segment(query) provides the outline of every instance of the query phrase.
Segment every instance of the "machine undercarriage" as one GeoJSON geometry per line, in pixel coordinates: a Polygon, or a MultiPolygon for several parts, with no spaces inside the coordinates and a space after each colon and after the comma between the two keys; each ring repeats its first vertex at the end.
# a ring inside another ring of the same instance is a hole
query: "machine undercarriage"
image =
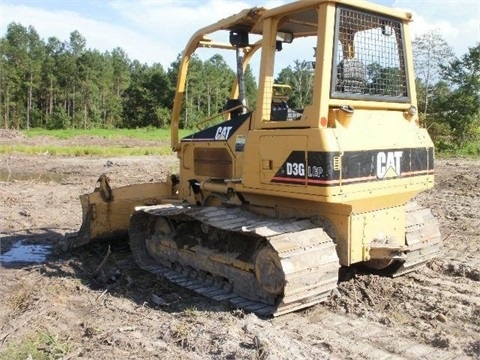
{"type": "Polygon", "coordinates": [[[236,306],[261,315],[278,315],[318,303],[325,299],[336,286],[339,265],[334,243],[322,229],[315,226],[310,220],[276,219],[261,217],[239,208],[215,207],[187,207],[168,205],[141,208],[132,216],[130,232],[130,244],[137,263],[143,269],[166,276],[169,280],[216,300],[228,300],[236,306]]]}
{"type": "MultiPolygon", "coordinates": [[[[262,316],[271,315],[276,316],[310,306],[325,300],[337,285],[339,264],[334,242],[324,230],[309,219],[280,219],[263,217],[237,207],[194,207],[168,204],[138,208],[131,220],[129,232],[130,246],[137,264],[144,270],[161,275],[173,282],[215,300],[227,300],[235,306],[262,316]]],[[[430,211],[412,202],[407,205],[407,242],[409,246],[402,262],[388,262],[390,272],[395,277],[414,270],[437,255],[440,249],[440,236],[437,223],[430,211]]]]}

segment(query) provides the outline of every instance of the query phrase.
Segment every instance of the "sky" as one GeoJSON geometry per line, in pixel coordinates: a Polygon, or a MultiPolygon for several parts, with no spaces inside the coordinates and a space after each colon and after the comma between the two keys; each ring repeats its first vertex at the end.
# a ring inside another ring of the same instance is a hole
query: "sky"
{"type": "MultiPolygon", "coordinates": [[[[15,22],[27,27],[32,25],[44,42],[50,37],[56,37],[62,41],[68,41],[71,32],[77,29],[87,42],[85,47],[102,51],[110,51],[117,47],[122,48],[131,60],[136,59],[149,65],[160,63],[166,70],[183,49],[191,35],[200,28],[247,8],[258,6],[270,8],[289,2],[280,0],[0,0],[0,36],[5,36],[8,24],[15,22]]],[[[480,0],[369,0],[375,3],[412,12],[415,18],[410,29],[414,37],[432,30],[438,30],[446,41],[451,45],[456,55],[460,57],[467,52],[469,48],[480,42],[480,0]]]]}

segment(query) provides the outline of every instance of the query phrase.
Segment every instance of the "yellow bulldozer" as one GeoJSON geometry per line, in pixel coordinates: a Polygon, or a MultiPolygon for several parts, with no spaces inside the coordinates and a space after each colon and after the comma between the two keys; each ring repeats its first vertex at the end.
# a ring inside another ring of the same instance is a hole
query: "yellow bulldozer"
{"type": "Polygon", "coordinates": [[[112,189],[103,174],[94,192],[81,196],[84,222],[70,246],[75,247],[92,241],[128,236],[131,250],[139,267],[215,300],[228,300],[237,307],[262,315],[280,315],[324,301],[337,285],[340,268],[358,264],[396,276],[411,271],[437,255],[441,246],[439,227],[432,213],[411,200],[417,194],[434,186],[434,146],[425,128],[419,127],[410,33],[411,14],[359,0],[310,0],[294,2],[270,9],[258,7],[247,9],[199,30],[190,39],[181,57],[171,122],[171,145],[179,159],[179,172],[162,182],[131,185],[112,189]],[[218,115],[200,121],[206,126],[179,140],[179,125],[182,112],[190,59],[194,53],[205,48],[230,53],[237,63],[237,76],[224,109],[218,115]],[[309,101],[300,108],[289,108],[288,95],[296,90],[274,82],[274,78],[285,61],[291,61],[308,48],[314,53],[308,72],[309,101]],[[258,85],[255,108],[251,110],[245,99],[244,72],[253,58],[258,62],[258,85]]]}

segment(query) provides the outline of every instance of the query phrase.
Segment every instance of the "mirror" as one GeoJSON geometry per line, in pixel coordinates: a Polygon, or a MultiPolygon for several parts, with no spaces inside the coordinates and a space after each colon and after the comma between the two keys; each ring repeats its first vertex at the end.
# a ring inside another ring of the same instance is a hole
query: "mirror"
{"type": "Polygon", "coordinates": [[[277,32],[276,39],[276,40],[281,42],[284,43],[292,43],[293,39],[293,35],[292,33],[282,32],[277,32]]]}
{"type": "Polygon", "coordinates": [[[239,48],[247,47],[249,44],[249,33],[245,31],[230,31],[230,35],[229,40],[231,45],[235,47],[241,47],[239,48]]]}

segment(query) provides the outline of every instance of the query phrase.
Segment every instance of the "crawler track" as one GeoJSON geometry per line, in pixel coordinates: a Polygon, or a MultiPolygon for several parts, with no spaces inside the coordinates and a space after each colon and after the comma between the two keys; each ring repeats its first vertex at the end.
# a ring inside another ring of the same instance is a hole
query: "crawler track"
{"type": "Polygon", "coordinates": [[[422,207],[415,202],[410,202],[405,205],[406,217],[406,242],[410,249],[407,255],[407,259],[392,275],[396,277],[415,270],[419,267],[424,265],[428,261],[438,256],[441,249],[441,237],[438,222],[429,209],[422,207]]]}
{"type": "Polygon", "coordinates": [[[171,281],[215,300],[227,300],[238,307],[262,316],[284,314],[323,301],[337,285],[339,264],[334,243],[326,233],[308,220],[276,219],[261,217],[239,208],[213,207],[187,207],[168,205],[138,208],[132,217],[129,231],[131,248],[136,262],[144,270],[164,276],[171,281]]]}

